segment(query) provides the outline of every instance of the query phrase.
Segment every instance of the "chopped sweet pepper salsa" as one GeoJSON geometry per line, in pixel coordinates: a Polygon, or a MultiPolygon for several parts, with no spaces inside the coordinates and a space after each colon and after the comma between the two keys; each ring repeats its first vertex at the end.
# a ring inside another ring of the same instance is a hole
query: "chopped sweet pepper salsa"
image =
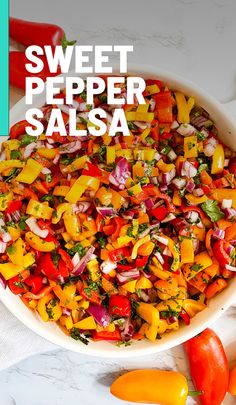
{"type": "MultiPolygon", "coordinates": [[[[182,323],[188,325],[193,317],[207,306],[208,300],[224,289],[235,274],[236,216],[236,155],[219,140],[217,128],[208,113],[195,103],[194,98],[169,88],[159,80],[146,80],[145,105],[110,106],[106,104],[106,92],[95,98],[94,104],[107,112],[107,126],[111,121],[114,108],[124,108],[130,135],[74,137],[70,135],[62,136],[55,132],[50,138],[43,134],[37,138],[25,134],[26,121],[19,122],[10,129],[10,139],[2,143],[0,167],[0,254],[1,283],[15,294],[32,310],[38,312],[44,322],[55,321],[67,335],[86,344],[91,340],[107,340],[125,344],[146,338],[153,342],[173,330],[177,330],[182,323]]],[[[82,94],[73,101],[77,111],[77,127],[87,129],[90,106],[86,105],[82,94]]],[[[50,110],[56,106],[46,105],[41,108],[45,116],[42,121],[46,130],[50,110]]],[[[66,124],[68,106],[60,106],[66,124]]],[[[126,84],[121,84],[123,98],[126,93],[126,84]]]]}

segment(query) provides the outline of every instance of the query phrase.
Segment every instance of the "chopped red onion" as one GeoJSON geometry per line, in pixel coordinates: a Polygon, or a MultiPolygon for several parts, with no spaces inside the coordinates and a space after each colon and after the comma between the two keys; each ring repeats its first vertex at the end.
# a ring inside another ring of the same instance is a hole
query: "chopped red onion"
{"type": "Polygon", "coordinates": [[[154,235],[153,237],[161,243],[165,245],[166,246],[168,246],[168,239],[165,238],[158,235],[154,235]]]}
{"type": "Polygon", "coordinates": [[[80,260],[80,258],[78,252],[76,252],[72,258],[71,261],[72,259],[73,267],[76,267],[80,260]]]}
{"type": "Polygon", "coordinates": [[[1,273],[0,276],[0,283],[4,289],[6,289],[7,283],[7,282],[3,276],[2,275],[1,273]]]}
{"type": "Polygon", "coordinates": [[[186,179],[177,177],[178,178],[174,178],[172,181],[172,185],[173,183],[174,185],[178,190],[179,188],[179,190],[184,188],[186,184],[186,179]]]}
{"type": "Polygon", "coordinates": [[[178,127],[177,131],[180,135],[184,136],[188,136],[193,135],[196,131],[196,127],[195,129],[192,125],[188,124],[182,124],[178,127]]]}
{"type": "Polygon", "coordinates": [[[175,219],[177,217],[172,213],[170,213],[160,222],[165,223],[169,222],[175,219]]]}
{"type": "Polygon", "coordinates": [[[150,298],[148,294],[146,294],[146,292],[141,289],[139,292],[139,295],[141,299],[145,302],[149,302],[150,300],[150,298]]]}
{"type": "Polygon", "coordinates": [[[70,316],[71,314],[71,310],[65,307],[63,307],[62,310],[62,314],[66,316],[70,316]]]}
{"type": "Polygon", "coordinates": [[[164,264],[164,260],[161,254],[159,253],[161,252],[155,252],[154,255],[162,265],[164,264]]]}
{"type": "Polygon", "coordinates": [[[55,158],[53,160],[53,164],[55,164],[55,165],[59,162],[60,158],[60,154],[56,154],[55,158]]]}
{"type": "Polygon", "coordinates": [[[176,129],[180,126],[179,125],[178,121],[175,120],[172,122],[171,129],[176,129]]]}
{"type": "Polygon", "coordinates": [[[74,268],[71,273],[75,276],[77,276],[81,274],[84,270],[85,269],[87,264],[91,259],[91,257],[95,249],[95,247],[93,246],[90,248],[89,248],[85,255],[80,261],[74,268]]]}
{"type": "Polygon", "coordinates": [[[223,229],[215,228],[212,236],[217,239],[224,239],[225,235],[225,231],[223,229]]]}
{"type": "Polygon", "coordinates": [[[198,253],[200,246],[200,241],[198,239],[194,238],[192,239],[194,252],[195,254],[198,253]]]}
{"type": "Polygon", "coordinates": [[[161,185],[160,187],[160,191],[163,192],[167,191],[168,190],[168,186],[166,185],[161,185]]]}
{"type": "Polygon", "coordinates": [[[1,254],[5,253],[7,244],[6,242],[0,241],[0,254],[1,254]]]}
{"type": "Polygon", "coordinates": [[[171,162],[172,162],[177,159],[177,155],[174,151],[173,148],[167,155],[171,162]]]}
{"type": "Polygon", "coordinates": [[[172,254],[169,248],[168,247],[165,247],[164,251],[163,249],[163,255],[170,257],[172,257],[172,254]]]}
{"type": "Polygon", "coordinates": [[[146,198],[148,199],[144,200],[144,203],[147,209],[149,210],[153,208],[154,204],[153,200],[150,198],[146,198]]]}
{"type": "Polygon", "coordinates": [[[51,174],[52,173],[51,170],[46,167],[43,167],[41,171],[41,173],[46,175],[47,174],[51,174]]]}
{"type": "Polygon", "coordinates": [[[134,331],[134,327],[131,322],[129,318],[126,318],[126,319],[123,325],[121,333],[121,337],[123,341],[128,341],[132,338],[134,331]]]}
{"type": "Polygon", "coordinates": [[[155,110],[156,102],[154,98],[151,98],[150,101],[149,107],[150,111],[154,111],[155,110]]]}
{"type": "Polygon", "coordinates": [[[81,142],[78,140],[76,141],[65,144],[60,145],[59,148],[59,153],[61,154],[72,153],[76,152],[76,151],[81,149],[81,142]]]}
{"type": "Polygon", "coordinates": [[[47,229],[41,229],[38,225],[36,219],[32,216],[25,221],[25,222],[33,233],[38,236],[44,239],[48,236],[49,232],[49,230],[47,229]]]}
{"type": "Polygon", "coordinates": [[[78,202],[77,207],[78,205],[78,212],[82,212],[82,213],[86,212],[91,205],[91,203],[89,202],[83,201],[85,202],[80,201],[82,202],[78,202]]]}
{"type": "Polygon", "coordinates": [[[26,160],[29,157],[37,146],[38,145],[34,142],[32,142],[29,144],[24,148],[23,156],[26,160]]]}
{"type": "Polygon", "coordinates": [[[133,219],[135,215],[135,211],[131,210],[124,212],[122,215],[123,218],[128,219],[133,219]]]}
{"type": "Polygon", "coordinates": [[[19,211],[18,210],[14,211],[11,215],[12,219],[16,222],[17,222],[21,219],[21,215],[19,211]]]}
{"type": "Polygon", "coordinates": [[[107,274],[109,274],[112,270],[116,269],[117,265],[117,264],[108,260],[105,261],[104,260],[100,267],[102,272],[102,273],[107,274]]]}
{"type": "Polygon", "coordinates": [[[129,281],[138,279],[140,275],[140,271],[136,269],[135,269],[124,272],[120,273],[117,273],[116,277],[120,283],[125,283],[129,281]]]}
{"type": "Polygon", "coordinates": [[[195,187],[195,184],[193,180],[189,180],[186,185],[186,190],[190,193],[192,193],[195,187]]]}
{"type": "Polygon", "coordinates": [[[102,327],[107,327],[111,322],[111,318],[108,312],[105,307],[101,305],[97,305],[90,303],[89,308],[88,306],[87,312],[94,317],[95,321],[102,327]]]}
{"type": "Polygon", "coordinates": [[[171,171],[164,173],[162,173],[162,183],[165,185],[169,185],[173,178],[174,178],[176,173],[175,169],[172,169],[171,171]]]}
{"type": "Polygon", "coordinates": [[[236,272],[236,267],[226,264],[225,267],[226,269],[231,271],[236,272]]]}
{"type": "Polygon", "coordinates": [[[229,165],[229,163],[230,159],[225,159],[224,162],[224,167],[228,167],[229,165]]]}
{"type": "Polygon", "coordinates": [[[232,206],[232,201],[233,203],[232,199],[223,199],[222,202],[222,209],[228,209],[226,208],[230,209],[232,206]]]}
{"type": "Polygon", "coordinates": [[[104,217],[108,217],[106,216],[110,217],[115,215],[116,214],[116,210],[115,212],[114,208],[110,207],[96,207],[97,212],[103,216],[104,217]]]}
{"type": "Polygon", "coordinates": [[[181,175],[184,176],[191,178],[195,177],[197,173],[197,170],[194,165],[193,165],[188,161],[187,160],[183,162],[181,171],[181,175]]]}
{"type": "Polygon", "coordinates": [[[196,188],[198,189],[194,189],[193,192],[194,196],[195,196],[199,197],[204,195],[204,190],[203,192],[202,188],[196,188]]]}
{"type": "MultiPolygon", "coordinates": [[[[233,245],[231,244],[227,244],[226,250],[225,248],[227,254],[231,256],[231,255],[235,249],[233,245]]],[[[230,242],[232,243],[231,240],[230,242]]]]}
{"type": "Polygon", "coordinates": [[[170,315],[168,319],[167,317],[167,320],[168,324],[172,324],[176,322],[178,319],[178,318],[173,315],[170,315]]]}
{"type": "Polygon", "coordinates": [[[125,187],[126,182],[130,174],[128,163],[127,159],[123,158],[118,161],[114,170],[110,173],[109,178],[110,183],[111,183],[117,187],[121,190],[123,190],[125,187]]]}
{"type": "Polygon", "coordinates": [[[161,156],[157,151],[154,156],[154,158],[157,162],[158,161],[161,159],[161,156]]]}
{"type": "Polygon", "coordinates": [[[187,211],[189,212],[185,213],[185,217],[188,221],[188,222],[192,223],[196,223],[199,219],[199,215],[197,211],[187,211]]]}
{"type": "Polygon", "coordinates": [[[231,220],[235,219],[236,215],[236,210],[233,208],[227,208],[225,209],[224,210],[225,216],[227,220],[231,220]]]}
{"type": "Polygon", "coordinates": [[[134,121],[134,124],[139,128],[144,130],[148,127],[148,123],[144,122],[136,121],[134,121]]]}

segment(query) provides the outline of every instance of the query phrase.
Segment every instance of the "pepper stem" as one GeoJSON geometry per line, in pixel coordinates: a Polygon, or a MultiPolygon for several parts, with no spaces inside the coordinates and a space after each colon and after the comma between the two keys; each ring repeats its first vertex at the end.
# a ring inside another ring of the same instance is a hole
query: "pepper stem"
{"type": "Polygon", "coordinates": [[[73,45],[77,42],[76,40],[72,41],[68,41],[65,34],[64,35],[61,40],[61,44],[64,51],[65,51],[66,47],[69,46],[73,45]]]}
{"type": "Polygon", "coordinates": [[[188,392],[188,396],[189,396],[193,397],[198,396],[203,394],[203,391],[197,390],[196,391],[192,391],[188,392]]]}

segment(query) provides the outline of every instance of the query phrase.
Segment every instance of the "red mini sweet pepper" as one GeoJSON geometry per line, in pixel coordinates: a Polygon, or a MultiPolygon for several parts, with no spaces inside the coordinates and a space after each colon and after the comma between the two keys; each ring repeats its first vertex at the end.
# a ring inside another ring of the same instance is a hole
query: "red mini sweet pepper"
{"type": "Polygon", "coordinates": [[[118,295],[112,295],[109,300],[109,311],[110,315],[117,315],[123,317],[129,317],[131,313],[131,307],[130,300],[125,296],[117,294],[118,295]]]}

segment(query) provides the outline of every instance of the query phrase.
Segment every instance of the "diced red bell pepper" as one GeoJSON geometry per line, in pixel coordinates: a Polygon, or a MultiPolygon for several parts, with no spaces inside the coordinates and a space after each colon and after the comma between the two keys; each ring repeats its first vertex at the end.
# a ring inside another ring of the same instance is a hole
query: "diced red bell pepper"
{"type": "Polygon", "coordinates": [[[61,259],[59,259],[58,264],[59,272],[61,276],[65,278],[69,277],[69,271],[67,266],[65,262],[61,259]]]}
{"type": "Polygon", "coordinates": [[[155,185],[150,184],[143,186],[143,188],[142,189],[145,194],[146,197],[157,196],[159,196],[160,193],[158,187],[155,185]]]}
{"type": "Polygon", "coordinates": [[[59,255],[60,255],[62,260],[66,265],[66,266],[69,270],[73,270],[74,266],[71,258],[69,255],[64,249],[60,248],[58,250],[59,255]]]}
{"type": "Polygon", "coordinates": [[[121,264],[118,263],[117,266],[117,271],[121,271],[121,272],[125,271],[129,271],[135,268],[135,265],[133,264],[129,264],[125,265],[121,264]]]}
{"type": "Polygon", "coordinates": [[[159,221],[161,221],[167,216],[168,212],[167,208],[164,206],[160,206],[151,210],[151,214],[159,221]]]}
{"type": "Polygon", "coordinates": [[[9,202],[7,207],[5,211],[5,214],[11,214],[16,211],[21,209],[22,205],[22,201],[20,200],[14,200],[9,202]]]}
{"type": "Polygon", "coordinates": [[[162,140],[169,140],[174,136],[169,132],[163,132],[160,137],[161,137],[162,140]]]}
{"type": "Polygon", "coordinates": [[[60,273],[55,264],[54,264],[50,253],[46,253],[42,255],[39,260],[38,267],[43,274],[45,274],[46,277],[51,280],[57,280],[60,274],[60,273]]]}
{"type": "Polygon", "coordinates": [[[201,189],[203,190],[204,194],[209,195],[210,194],[212,190],[211,189],[208,185],[201,185],[201,189]]]}
{"type": "Polygon", "coordinates": [[[22,294],[28,291],[27,290],[26,285],[22,284],[22,281],[19,275],[18,275],[14,277],[10,279],[9,278],[8,285],[13,294],[17,295],[22,294]]]}
{"type": "Polygon", "coordinates": [[[179,317],[180,315],[180,319],[181,317],[187,326],[188,325],[190,324],[190,318],[188,314],[184,311],[182,311],[181,313],[180,311],[179,317]]]}
{"type": "Polygon", "coordinates": [[[114,224],[115,228],[115,230],[112,236],[112,240],[116,240],[118,237],[120,233],[120,231],[122,227],[125,223],[124,219],[119,217],[116,217],[112,219],[112,223],[114,224]]]}
{"type": "Polygon", "coordinates": [[[219,240],[215,242],[213,246],[213,252],[220,265],[220,266],[224,268],[226,264],[230,264],[231,263],[231,259],[230,257],[225,250],[225,241],[223,240],[219,240]]]}
{"type": "Polygon", "coordinates": [[[53,243],[57,246],[55,247],[59,246],[59,242],[53,235],[49,233],[45,239],[45,241],[50,242],[55,242],[53,243]]]}
{"type": "Polygon", "coordinates": [[[142,257],[138,257],[136,260],[136,267],[139,268],[144,267],[147,263],[149,258],[148,256],[144,256],[142,257]]]}
{"type": "Polygon", "coordinates": [[[162,193],[160,193],[159,196],[159,198],[165,201],[168,212],[173,213],[176,211],[176,207],[175,206],[172,202],[172,200],[170,196],[162,193]]]}
{"type": "Polygon", "coordinates": [[[84,169],[82,172],[82,175],[85,175],[95,177],[101,177],[102,175],[102,170],[97,166],[89,162],[86,162],[86,166],[87,164],[88,169],[84,169]]]}
{"type": "Polygon", "coordinates": [[[158,141],[159,139],[159,124],[157,119],[155,119],[151,122],[150,131],[150,136],[151,136],[153,140],[158,141]]]}
{"type": "Polygon", "coordinates": [[[27,284],[30,288],[31,286],[31,293],[36,294],[42,289],[44,285],[43,284],[43,277],[41,276],[37,276],[31,275],[25,280],[26,286],[27,284]]]}
{"type": "Polygon", "coordinates": [[[220,178],[216,180],[215,179],[213,183],[216,188],[224,188],[229,186],[230,185],[228,181],[225,177],[221,177],[223,178],[220,178]]]}
{"type": "Polygon", "coordinates": [[[105,225],[103,228],[103,233],[104,231],[105,235],[109,236],[114,234],[115,230],[116,229],[114,225],[110,224],[109,225],[105,225]]]}
{"type": "Polygon", "coordinates": [[[102,298],[98,291],[94,290],[90,290],[83,286],[80,291],[80,295],[87,300],[95,304],[100,305],[102,302],[102,298]]]}
{"type": "Polygon", "coordinates": [[[160,90],[163,86],[163,85],[162,81],[155,79],[146,79],[145,82],[146,82],[146,86],[152,85],[155,84],[159,87],[160,90]]]}
{"type": "Polygon", "coordinates": [[[131,307],[130,300],[125,296],[117,294],[118,295],[112,295],[109,300],[109,311],[110,315],[117,315],[123,317],[129,317],[131,313],[131,307]]]}
{"type": "Polygon", "coordinates": [[[116,328],[116,330],[114,332],[104,331],[99,332],[95,331],[94,330],[92,336],[94,341],[106,340],[115,341],[120,341],[121,339],[121,334],[118,328],[116,328]]]}
{"type": "Polygon", "coordinates": [[[129,257],[131,253],[130,249],[128,247],[124,247],[122,248],[116,249],[109,252],[109,256],[112,261],[114,262],[118,262],[124,259],[129,257]]]}
{"type": "Polygon", "coordinates": [[[10,130],[10,138],[12,139],[16,139],[20,136],[25,134],[26,132],[25,128],[30,125],[26,120],[22,120],[13,125],[10,130]]]}
{"type": "Polygon", "coordinates": [[[153,96],[156,102],[156,109],[159,122],[162,122],[169,123],[173,121],[172,108],[172,98],[171,91],[163,91],[159,93],[154,95],[153,96]]]}

